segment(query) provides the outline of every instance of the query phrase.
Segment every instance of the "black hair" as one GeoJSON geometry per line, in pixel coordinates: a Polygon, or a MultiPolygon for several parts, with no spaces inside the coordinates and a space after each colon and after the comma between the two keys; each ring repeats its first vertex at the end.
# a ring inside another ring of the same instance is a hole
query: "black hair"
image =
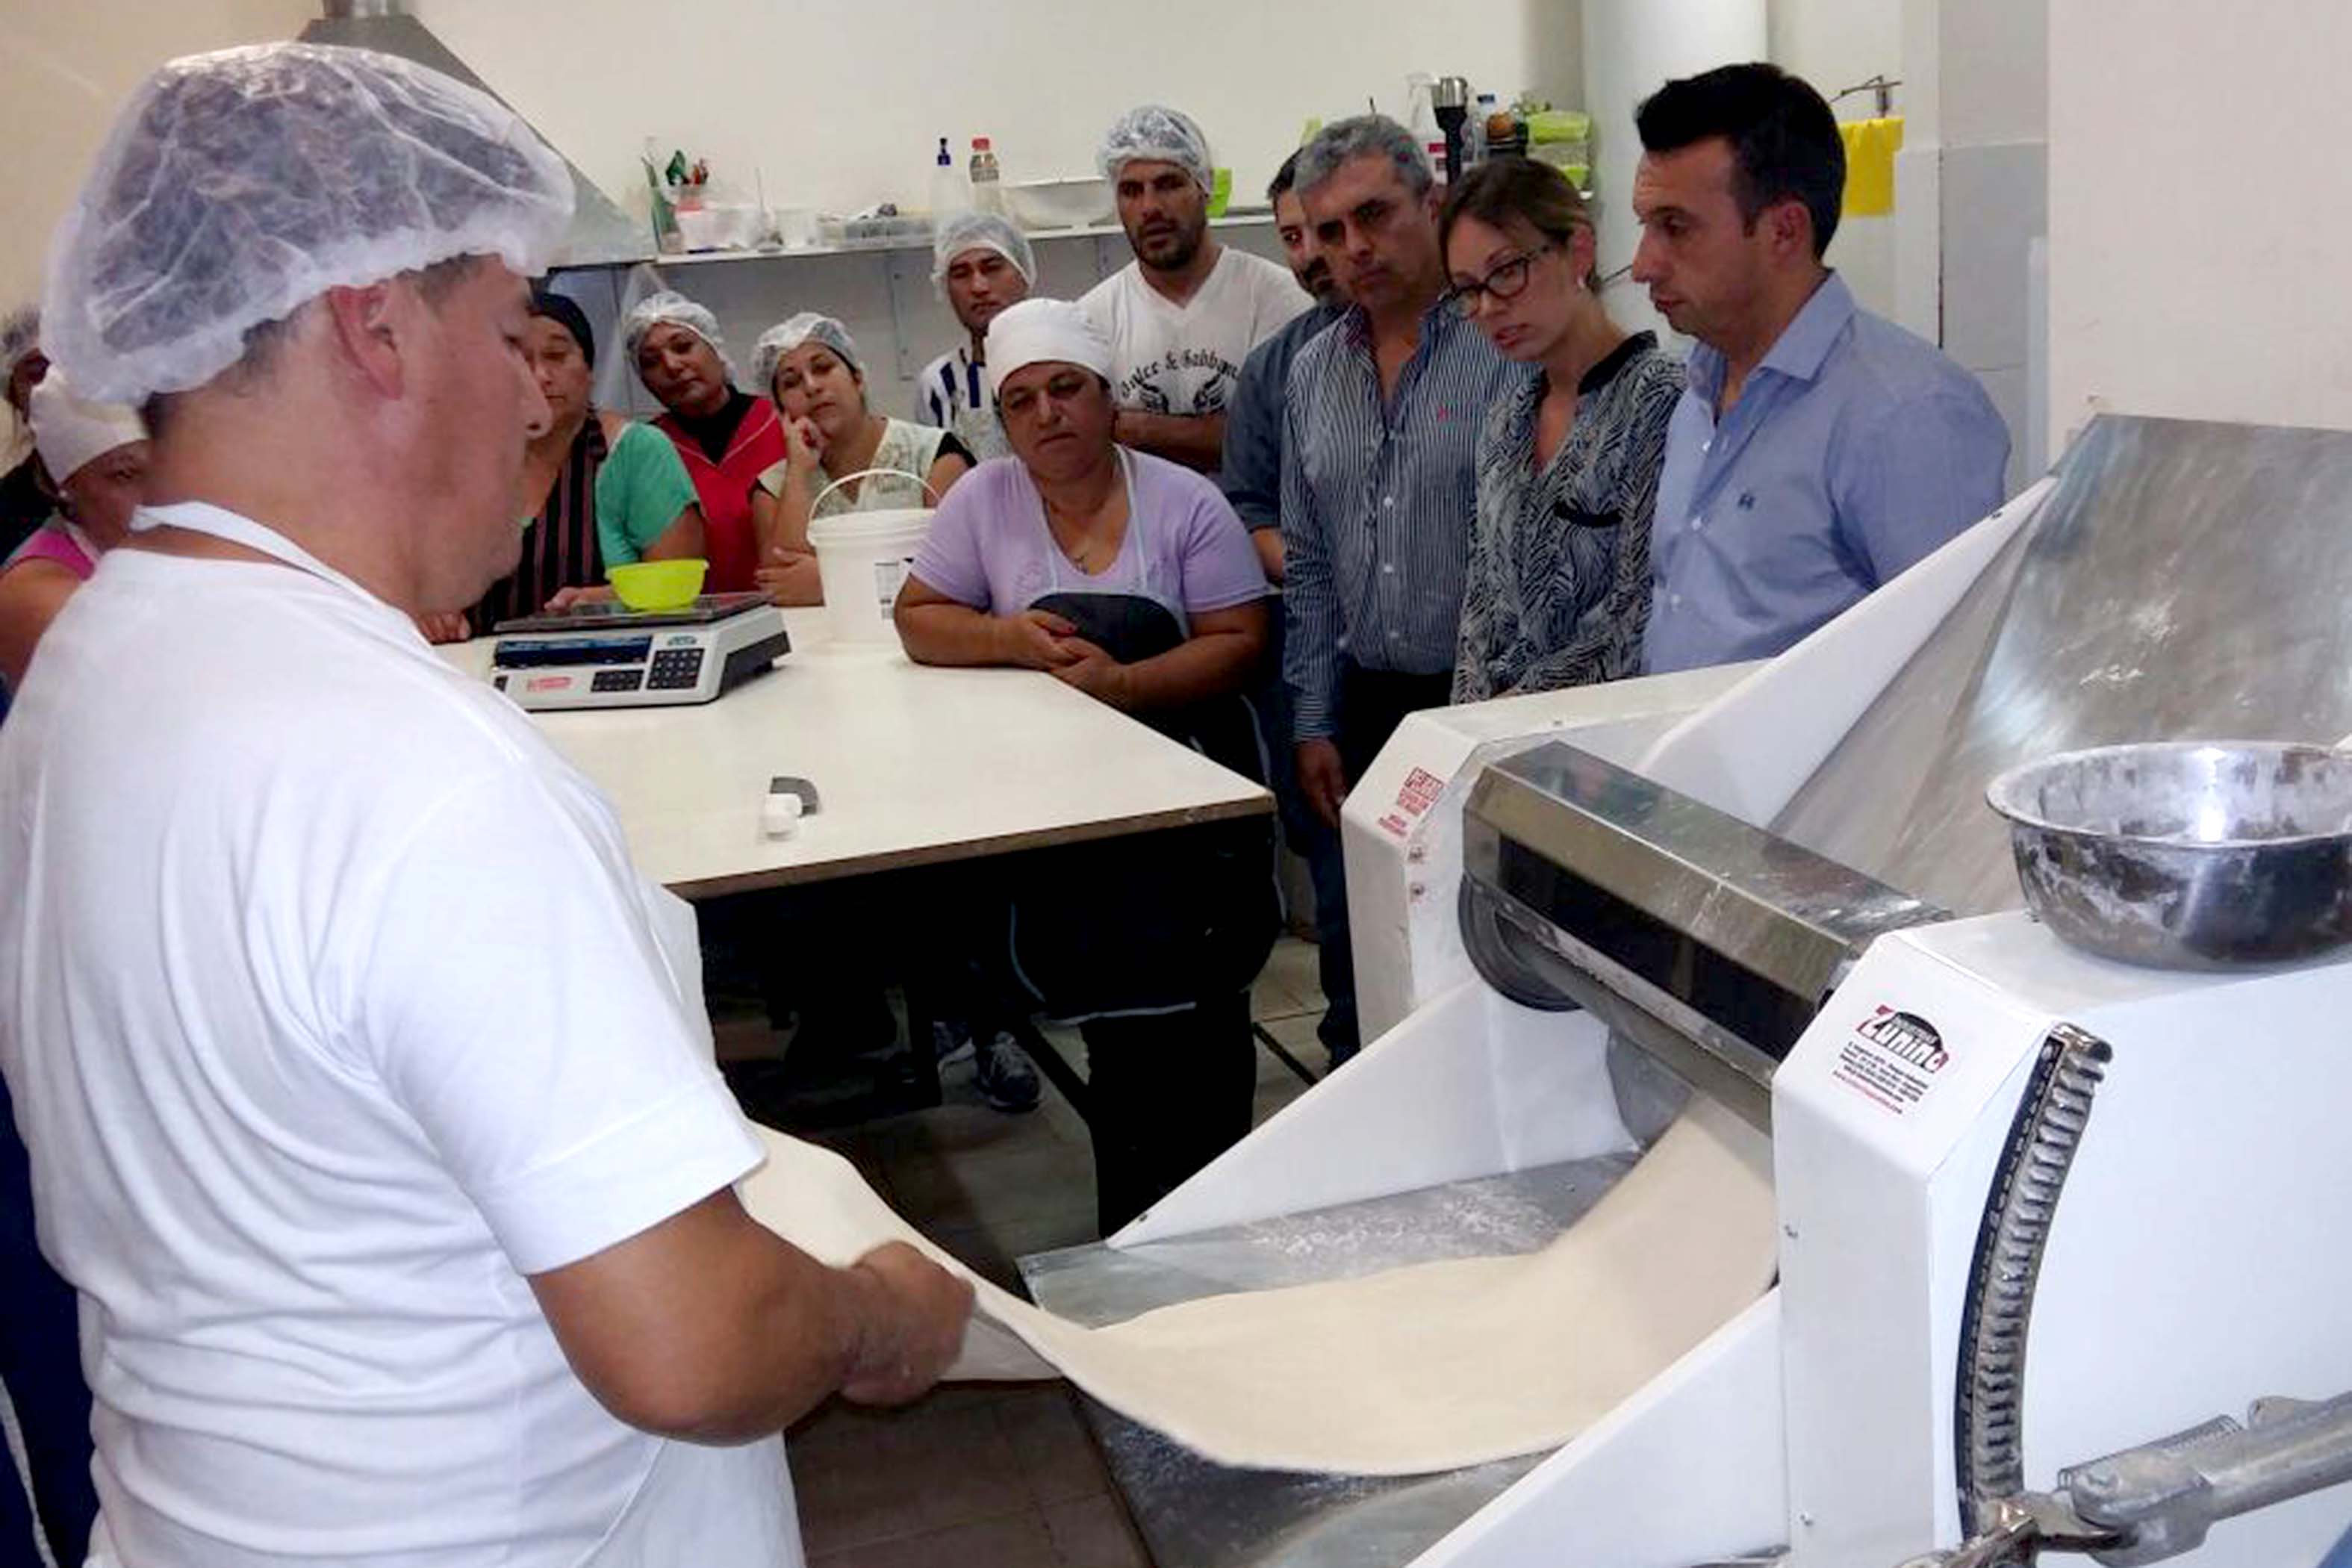
{"type": "Polygon", "coordinates": [[[529,307],[531,316],[555,321],[573,336],[587,364],[593,369],[595,358],[594,338],[587,318],[579,305],[565,296],[542,288],[534,288],[529,307]]]}
{"type": "Polygon", "coordinates": [[[1294,190],[1300,153],[1295,150],[1281,164],[1266,188],[1266,195],[1269,205],[1277,202],[1283,195],[1294,190]]]}
{"type": "Polygon", "coordinates": [[[1645,152],[1675,152],[1715,137],[1729,142],[1734,162],[1733,193],[1748,228],[1766,207],[1790,199],[1802,203],[1811,217],[1815,257],[1823,256],[1837,228],[1845,178],[1845,150],[1829,105],[1809,83],[1768,63],[1724,66],[1693,77],[1669,81],[1638,106],[1634,121],[1645,152]]]}

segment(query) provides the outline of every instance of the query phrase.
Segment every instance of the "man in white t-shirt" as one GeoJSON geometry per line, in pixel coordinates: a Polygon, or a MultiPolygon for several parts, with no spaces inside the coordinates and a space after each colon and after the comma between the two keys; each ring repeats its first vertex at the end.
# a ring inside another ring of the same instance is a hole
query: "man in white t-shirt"
{"type": "Polygon", "coordinates": [[[1175,110],[1150,104],[1123,116],[1108,132],[1099,156],[1136,259],[1084,295],[1078,303],[1113,346],[1118,442],[1213,473],[1222,460],[1226,406],[1249,352],[1312,303],[1286,268],[1265,258],[1221,246],[1211,234],[1206,211],[1213,175],[1210,149],[1197,124],[1175,110]]]}
{"type": "Polygon", "coordinates": [[[466,605],[516,560],[512,501],[526,439],[550,417],[524,361],[528,288],[568,220],[567,170],[503,105],[425,69],[357,50],[284,44],[173,61],[125,109],[52,253],[48,347],[89,395],[145,405],[154,433],[148,509],[52,626],[0,743],[0,1057],[28,1149],[43,1249],[80,1295],[100,1504],[92,1565],[238,1568],[346,1563],[385,1568],[770,1568],[801,1560],[779,1429],[831,1393],[887,1403],[919,1394],[950,1361],[969,1314],[970,1290],[903,1247],[827,1268],[752,1223],[731,1191],[761,1154],[712,1064],[689,910],[635,874],[607,804],[506,700],[435,656],[411,617],[466,605]]]}

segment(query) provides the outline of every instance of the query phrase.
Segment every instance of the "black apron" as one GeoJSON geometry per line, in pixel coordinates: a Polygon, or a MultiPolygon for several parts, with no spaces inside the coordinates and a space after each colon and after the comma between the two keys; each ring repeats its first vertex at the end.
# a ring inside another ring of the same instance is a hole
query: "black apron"
{"type": "MultiPolygon", "coordinates": [[[[1168,1011],[1247,987],[1263,967],[1280,927],[1273,820],[1269,816],[1215,823],[1044,851],[1025,863],[1013,895],[1006,937],[1015,980],[1027,999],[1049,1016],[1070,1020],[1118,1013],[1168,1011]]],[[[1055,590],[1026,605],[1060,616],[1121,664],[1139,662],[1181,646],[1188,634],[1168,605],[1144,595],[1055,590]]],[[[1134,717],[1262,786],[1267,776],[1254,714],[1244,697],[1237,694],[1134,717]]],[[[1130,484],[1129,530],[1148,526],[1133,505],[1130,484]]]]}

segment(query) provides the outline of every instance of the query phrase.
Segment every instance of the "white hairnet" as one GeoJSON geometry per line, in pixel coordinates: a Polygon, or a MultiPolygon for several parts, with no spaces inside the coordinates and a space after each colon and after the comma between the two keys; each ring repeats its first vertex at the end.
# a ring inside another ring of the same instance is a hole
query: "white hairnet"
{"type": "Polygon", "coordinates": [[[1030,286],[1034,287],[1037,268],[1031,245],[1022,229],[1003,215],[974,211],[954,214],[941,220],[935,237],[932,279],[943,293],[948,270],[958,257],[974,249],[989,249],[1005,258],[1030,286]]]}
{"type": "Polygon", "coordinates": [[[68,388],[66,373],[55,368],[33,389],[29,401],[29,418],[37,449],[51,477],[61,485],[93,460],[122,446],[146,439],[148,433],[137,411],[124,405],[84,400],[68,388]]]}
{"type": "Polygon", "coordinates": [[[862,372],[862,363],[854,340],[845,326],[834,318],[803,310],[763,332],[756,344],[754,370],[761,389],[772,394],[774,371],[784,357],[810,342],[822,342],[855,371],[862,372]]]}
{"type": "Polygon", "coordinates": [[[13,376],[18,365],[40,346],[40,313],[37,306],[28,304],[18,307],[0,321],[0,384],[13,376]]]}
{"type": "Polygon", "coordinates": [[[1116,182],[1123,166],[1132,159],[1165,162],[1183,167],[1205,191],[1213,188],[1213,159],[1207,139],[1195,121],[1181,112],[1160,105],[1146,105],[1123,115],[1107,132],[1099,153],[1099,166],[1105,176],[1116,182]]]}
{"type": "Polygon", "coordinates": [[[226,50],[170,61],[143,82],[117,121],[50,251],[44,315],[47,350],[89,395],[124,403],[201,385],[241,358],[251,330],[285,318],[330,288],[364,285],[465,255],[495,254],[520,275],[543,271],[570,219],[574,188],[567,168],[513,112],[482,92],[415,64],[363,49],[292,43],[226,50]]]}
{"type": "Polygon", "coordinates": [[[992,392],[1000,391],[1005,380],[1025,366],[1042,363],[1064,363],[1080,365],[1108,380],[1112,373],[1113,356],[1109,340],[1076,302],[1033,297],[1006,308],[991,321],[986,337],[986,366],[992,392]]]}
{"type": "Polygon", "coordinates": [[[624,318],[622,334],[625,358],[634,366],[640,341],[654,326],[666,324],[678,326],[703,339],[717,353],[731,379],[732,368],[715,316],[707,307],[675,291],[666,289],[643,298],[624,318]]]}

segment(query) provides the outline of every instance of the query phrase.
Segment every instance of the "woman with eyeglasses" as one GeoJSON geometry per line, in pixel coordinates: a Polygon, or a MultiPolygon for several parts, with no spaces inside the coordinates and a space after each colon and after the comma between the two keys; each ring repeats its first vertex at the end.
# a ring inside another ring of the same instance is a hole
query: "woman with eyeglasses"
{"type": "Polygon", "coordinates": [[[1612,321],[1598,296],[1594,231],[1580,195],[1557,169],[1525,158],[1503,158],[1481,164],[1452,187],[1439,220],[1454,308],[1505,355],[1535,372],[1490,407],[1477,450],[1475,510],[1452,697],[1456,703],[1602,681],[1638,673],[1650,600],[1649,531],[1669,420],[1683,386],[1683,366],[1646,331],[1630,334],[1612,321]]]}

